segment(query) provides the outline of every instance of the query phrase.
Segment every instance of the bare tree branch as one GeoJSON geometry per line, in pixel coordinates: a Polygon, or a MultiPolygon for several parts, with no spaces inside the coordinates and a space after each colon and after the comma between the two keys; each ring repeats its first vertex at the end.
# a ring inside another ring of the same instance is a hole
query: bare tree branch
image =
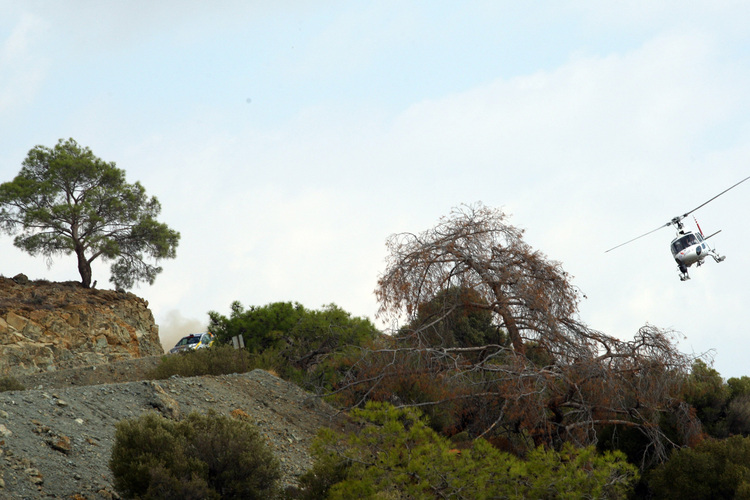
{"type": "Polygon", "coordinates": [[[599,430],[605,425],[636,427],[649,439],[651,456],[663,461],[674,444],[659,426],[662,416],[679,411],[681,430],[686,436],[699,432],[697,423],[680,401],[680,388],[694,358],[678,352],[675,346],[676,333],[645,324],[630,341],[622,341],[592,329],[577,319],[581,295],[559,263],[551,260],[522,241],[523,231],[507,224],[504,213],[481,205],[457,207],[434,227],[418,235],[407,233],[395,234],[386,242],[390,255],[375,292],[380,304],[379,318],[407,324],[364,353],[343,377],[337,391],[350,393],[350,401],[357,405],[370,398],[391,399],[396,405],[439,406],[463,418],[463,427],[482,437],[511,432],[530,436],[537,443],[555,444],[566,440],[588,445],[597,442],[599,430]],[[484,319],[481,336],[458,338],[456,327],[484,319]],[[486,342],[493,335],[503,342],[486,342]]]}

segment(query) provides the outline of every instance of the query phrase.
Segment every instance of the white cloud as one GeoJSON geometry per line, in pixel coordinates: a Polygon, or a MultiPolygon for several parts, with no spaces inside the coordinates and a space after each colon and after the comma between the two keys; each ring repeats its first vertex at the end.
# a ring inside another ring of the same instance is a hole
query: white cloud
{"type": "MultiPolygon", "coordinates": [[[[154,286],[134,291],[148,299],[158,319],[177,310],[184,318],[206,323],[209,309],[225,313],[234,299],[251,306],[287,299],[315,308],[332,301],[357,315],[373,316],[376,306],[372,292],[384,264],[386,237],[393,232],[426,230],[456,205],[480,200],[513,213],[512,223],[527,229],[528,242],[562,263],[589,297],[581,307],[585,322],[625,339],[646,321],[683,330],[698,352],[717,345],[720,352],[735,352],[749,265],[741,250],[750,244],[741,226],[747,198],[738,190],[697,213],[704,228],[725,229],[715,243],[729,258],[719,266],[709,262],[689,283],[679,283],[667,247],[671,229],[605,255],[604,250],[661,224],[743,178],[749,153],[748,88],[750,69],[744,57],[746,7],[723,1],[716,15],[707,4],[574,2],[549,4],[546,16],[511,3],[471,4],[458,21],[452,11],[408,5],[400,18],[395,5],[360,7],[337,4],[301,10],[293,2],[255,12],[253,6],[158,3],[141,13],[133,2],[115,5],[76,3],[70,13],[52,1],[33,11],[36,17],[16,22],[15,41],[2,40],[0,68],[10,68],[9,82],[33,76],[24,60],[39,61],[71,51],[54,69],[68,86],[75,82],[75,99],[58,102],[68,89],[53,81],[30,86],[28,121],[39,125],[0,137],[1,151],[31,147],[47,137],[75,137],[104,159],[115,162],[163,203],[162,220],[182,233],[177,259],[166,263],[154,286]],[[88,78],[87,65],[74,64],[80,58],[107,62],[109,73],[88,78]],[[35,19],[56,20],[43,51],[35,19]],[[111,93],[103,84],[129,74],[135,76],[111,93]],[[160,61],[179,72],[173,75],[152,64],[160,61]],[[93,33],[73,33],[96,20],[93,33]],[[206,52],[191,58],[199,46],[206,52]],[[288,42],[306,44],[289,49],[288,42]]],[[[4,254],[3,267],[43,277],[43,263],[4,254]]],[[[75,268],[59,260],[50,272],[76,280],[75,268]]],[[[19,87],[0,84],[0,99],[19,95],[19,87]]],[[[726,361],[719,371],[739,370],[737,361],[726,361]]],[[[20,165],[1,165],[9,177],[20,165]]]]}
{"type": "MultiPolygon", "coordinates": [[[[47,61],[36,53],[34,43],[44,32],[47,27],[45,23],[35,16],[27,14],[22,16],[12,29],[8,36],[0,39],[0,117],[4,116],[9,110],[28,104],[39,90],[46,71],[47,61]]],[[[10,121],[8,116],[5,121],[10,121]]]]}
{"type": "MultiPolygon", "coordinates": [[[[493,82],[447,98],[418,102],[390,121],[359,114],[344,118],[328,108],[308,108],[294,121],[275,131],[233,136],[227,131],[218,145],[209,137],[191,146],[181,143],[177,149],[188,151],[193,161],[180,165],[193,172],[174,180],[185,189],[191,184],[185,203],[196,206],[192,215],[207,214],[195,227],[210,228],[208,240],[224,257],[204,260],[206,275],[218,264],[231,271],[231,276],[243,276],[248,293],[236,286],[218,307],[246,297],[308,301],[328,289],[347,295],[348,279],[359,265],[347,257],[363,254],[375,263],[361,279],[381,271],[384,238],[393,231],[426,229],[456,204],[479,200],[498,205],[512,204],[516,213],[512,223],[529,228],[534,243],[585,281],[587,294],[608,294],[629,262],[599,254],[642,229],[663,223],[684,205],[672,190],[683,171],[689,176],[703,167],[687,165],[692,139],[737,108],[742,81],[725,78],[727,70],[711,61],[711,44],[702,38],[666,36],[627,54],[604,57],[577,57],[557,70],[493,82]],[[606,271],[589,276],[585,267],[594,252],[606,271]],[[190,181],[208,164],[213,170],[203,184],[190,181]],[[350,238],[358,229],[363,238],[350,238]]],[[[645,263],[644,280],[658,269],[670,280],[674,277],[663,236],[632,263],[637,270],[645,263]]],[[[371,296],[372,284],[360,287],[359,315],[375,310],[371,296]]],[[[625,305],[637,325],[650,316],[641,306],[625,305]]],[[[186,242],[180,254],[190,263],[189,253],[202,247],[197,241],[186,242]]],[[[696,200],[705,194],[702,186],[687,184],[696,200]]]]}

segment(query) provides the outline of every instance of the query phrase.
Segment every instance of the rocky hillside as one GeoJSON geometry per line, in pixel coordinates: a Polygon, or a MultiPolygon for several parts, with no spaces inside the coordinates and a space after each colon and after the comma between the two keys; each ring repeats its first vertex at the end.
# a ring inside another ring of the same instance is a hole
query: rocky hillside
{"type": "Polygon", "coordinates": [[[157,412],[169,418],[179,418],[192,412],[206,413],[211,409],[219,414],[247,420],[256,426],[281,464],[283,486],[289,494],[298,483],[299,476],[312,465],[309,446],[321,426],[340,427],[343,423],[342,415],[316,397],[262,370],[242,374],[185,378],[173,377],[167,380],[138,380],[153,360],[144,359],[116,362],[117,367],[103,366],[63,370],[20,378],[32,389],[0,393],[0,499],[45,499],[52,498],[86,500],[120,498],[113,486],[108,464],[114,439],[115,424],[121,419],[137,417],[147,412],[157,412]],[[105,383],[112,379],[136,381],[114,383],[105,383]],[[69,385],[84,383],[96,385],[69,385]]]}
{"type": "Polygon", "coordinates": [[[22,274],[11,279],[0,277],[0,375],[15,376],[53,370],[108,363],[113,361],[163,354],[154,319],[147,302],[131,293],[82,288],[78,282],[54,283],[41,280],[31,282],[22,274]]]}
{"type": "Polygon", "coordinates": [[[27,389],[0,393],[0,500],[56,498],[83,500],[118,498],[108,466],[117,421],[155,411],[176,420],[190,413],[211,411],[254,423],[281,463],[283,487],[293,492],[300,475],[312,465],[309,446],[320,427],[343,425],[340,413],[298,387],[261,370],[233,375],[148,380],[148,374],[158,364],[163,353],[154,319],[147,302],[130,293],[82,288],[78,283],[31,282],[22,274],[11,279],[0,277],[0,376],[11,376],[27,389]]]}

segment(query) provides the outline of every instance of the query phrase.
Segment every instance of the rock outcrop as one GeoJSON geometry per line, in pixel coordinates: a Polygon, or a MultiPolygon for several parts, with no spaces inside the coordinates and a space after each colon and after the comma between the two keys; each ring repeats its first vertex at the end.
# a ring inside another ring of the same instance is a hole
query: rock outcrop
{"type": "Polygon", "coordinates": [[[163,354],[157,328],[147,302],[131,293],[83,288],[76,282],[55,283],[41,280],[30,281],[21,274],[12,279],[0,277],[0,376],[12,376],[107,363],[118,360],[163,354]]]}

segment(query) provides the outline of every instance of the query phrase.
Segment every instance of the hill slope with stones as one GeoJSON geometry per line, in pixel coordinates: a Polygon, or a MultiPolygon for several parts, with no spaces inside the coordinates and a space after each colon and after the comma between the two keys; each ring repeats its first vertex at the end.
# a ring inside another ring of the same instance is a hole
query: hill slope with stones
{"type": "Polygon", "coordinates": [[[295,487],[300,475],[311,466],[310,445],[318,429],[324,426],[342,426],[344,421],[333,408],[298,387],[261,370],[240,374],[183,378],[175,377],[165,380],[138,380],[148,365],[155,363],[158,357],[147,360],[133,360],[114,366],[88,367],[30,376],[19,379],[31,389],[0,393],[0,498],[14,499],[71,498],[78,500],[120,498],[114,489],[108,463],[114,439],[115,423],[153,411],[171,418],[179,418],[192,412],[208,413],[211,409],[221,415],[243,418],[255,425],[281,464],[284,488],[295,487]]]}
{"type": "Polygon", "coordinates": [[[220,414],[243,419],[255,425],[281,464],[283,488],[294,488],[300,475],[312,465],[309,447],[319,428],[344,422],[331,407],[297,387],[259,369],[245,374],[148,380],[146,375],[158,365],[163,352],[148,302],[132,294],[109,290],[84,289],[76,282],[56,283],[43,280],[31,281],[22,273],[11,279],[0,276],[0,375],[17,379],[27,390],[0,392],[0,499],[27,499],[58,498],[82,500],[119,498],[108,466],[117,421],[155,411],[174,420],[193,412],[220,414]]]}

